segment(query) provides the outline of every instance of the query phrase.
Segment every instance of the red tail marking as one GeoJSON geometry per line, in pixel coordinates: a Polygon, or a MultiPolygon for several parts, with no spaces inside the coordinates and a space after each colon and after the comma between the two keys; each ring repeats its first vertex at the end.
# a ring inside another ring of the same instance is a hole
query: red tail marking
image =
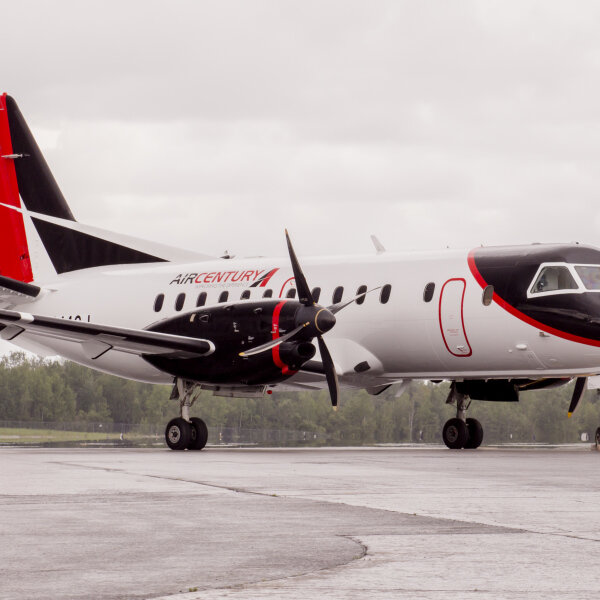
{"type": "MultiPolygon", "coordinates": [[[[33,275],[22,214],[5,207],[0,207],[0,274],[15,279],[25,282],[33,281],[33,275]]],[[[20,208],[19,192],[15,168],[12,158],[0,158],[0,202],[20,208]]],[[[6,102],[6,93],[0,96],[0,156],[9,155],[13,153],[6,102]]]]}

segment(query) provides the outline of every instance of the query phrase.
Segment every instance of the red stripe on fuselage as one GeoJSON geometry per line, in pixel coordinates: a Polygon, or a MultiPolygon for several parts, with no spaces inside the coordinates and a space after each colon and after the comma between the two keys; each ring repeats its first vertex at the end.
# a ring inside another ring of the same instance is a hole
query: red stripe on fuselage
{"type": "MultiPolygon", "coordinates": [[[[279,338],[279,320],[281,311],[287,300],[285,300],[276,305],[273,313],[272,328],[272,339],[274,340],[279,338]]],[[[289,367],[281,361],[279,350],[279,346],[275,346],[272,350],[273,361],[276,366],[281,369],[284,375],[291,373],[289,367]]]]}
{"type": "MultiPolygon", "coordinates": [[[[600,347],[600,340],[596,340],[575,335],[552,327],[542,323],[528,316],[511,305],[502,298],[494,291],[493,300],[501,307],[512,315],[526,323],[543,331],[564,339],[575,342],[592,346],[600,347]]],[[[472,274],[482,288],[485,288],[488,284],[479,271],[475,262],[475,255],[476,250],[470,250],[468,257],[468,264],[472,274]]]]}
{"type": "MultiPolygon", "coordinates": [[[[22,213],[0,206],[0,274],[9,277],[25,282],[33,281],[33,277],[22,213]]],[[[20,208],[18,184],[13,160],[20,159],[0,158],[0,202],[20,208]]],[[[0,98],[0,156],[11,155],[13,151],[9,125],[5,93],[0,98]]]]}

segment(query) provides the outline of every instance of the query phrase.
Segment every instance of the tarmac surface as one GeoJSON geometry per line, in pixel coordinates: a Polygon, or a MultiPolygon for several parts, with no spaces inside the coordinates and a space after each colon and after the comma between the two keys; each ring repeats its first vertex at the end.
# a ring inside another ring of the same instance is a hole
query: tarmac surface
{"type": "Polygon", "coordinates": [[[466,452],[436,448],[258,449],[210,449],[200,452],[172,452],[165,449],[48,449],[0,448],[0,599],[235,599],[378,598],[471,599],[597,598],[600,594],[600,452],[591,452],[589,446],[549,449],[482,449],[466,452]]]}

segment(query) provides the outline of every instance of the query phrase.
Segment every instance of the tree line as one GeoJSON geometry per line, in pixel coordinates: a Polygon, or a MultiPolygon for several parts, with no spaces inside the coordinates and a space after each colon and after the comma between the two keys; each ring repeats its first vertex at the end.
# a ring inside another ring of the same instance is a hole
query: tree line
{"type": "MultiPolygon", "coordinates": [[[[455,414],[455,408],[445,404],[449,386],[447,382],[439,384],[414,382],[398,397],[396,385],[375,397],[363,391],[342,390],[339,411],[332,411],[327,392],[276,393],[267,397],[245,399],[216,397],[204,391],[190,412],[205,419],[210,428],[274,429],[313,432],[335,444],[423,442],[440,442],[443,423],[455,414]]],[[[101,373],[70,362],[29,357],[23,353],[13,353],[0,358],[0,420],[7,421],[153,424],[164,423],[178,414],[179,402],[169,399],[171,387],[140,383],[101,373]]],[[[572,419],[566,417],[573,387],[572,383],[559,388],[522,393],[520,403],[473,402],[467,414],[482,421],[485,433],[484,443],[523,442],[564,443],[579,441],[582,433],[587,432],[591,439],[600,423],[600,399],[596,391],[587,391],[572,419]]]]}

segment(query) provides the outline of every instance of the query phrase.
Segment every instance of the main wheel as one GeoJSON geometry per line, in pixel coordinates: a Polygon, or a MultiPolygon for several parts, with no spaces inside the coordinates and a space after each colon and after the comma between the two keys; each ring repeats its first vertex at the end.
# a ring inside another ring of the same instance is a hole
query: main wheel
{"type": "Polygon", "coordinates": [[[206,445],[208,437],[208,429],[206,423],[202,419],[195,417],[191,417],[192,438],[187,447],[190,450],[202,450],[206,445]]]}
{"type": "Polygon", "coordinates": [[[165,432],[165,437],[168,447],[173,450],[184,450],[189,444],[192,437],[192,425],[180,417],[171,420],[167,425],[165,432]]]}
{"type": "Polygon", "coordinates": [[[467,425],[461,419],[455,418],[451,418],[445,424],[443,430],[443,440],[447,447],[451,449],[460,449],[464,447],[468,440],[468,432],[467,425]]]}
{"type": "Polygon", "coordinates": [[[595,434],[595,440],[596,448],[599,449],[600,449],[600,427],[598,427],[595,434]]]}
{"type": "Polygon", "coordinates": [[[468,432],[468,438],[464,448],[469,449],[473,449],[478,448],[481,444],[483,440],[483,428],[481,424],[477,419],[471,418],[466,418],[466,424],[468,432]]]}

